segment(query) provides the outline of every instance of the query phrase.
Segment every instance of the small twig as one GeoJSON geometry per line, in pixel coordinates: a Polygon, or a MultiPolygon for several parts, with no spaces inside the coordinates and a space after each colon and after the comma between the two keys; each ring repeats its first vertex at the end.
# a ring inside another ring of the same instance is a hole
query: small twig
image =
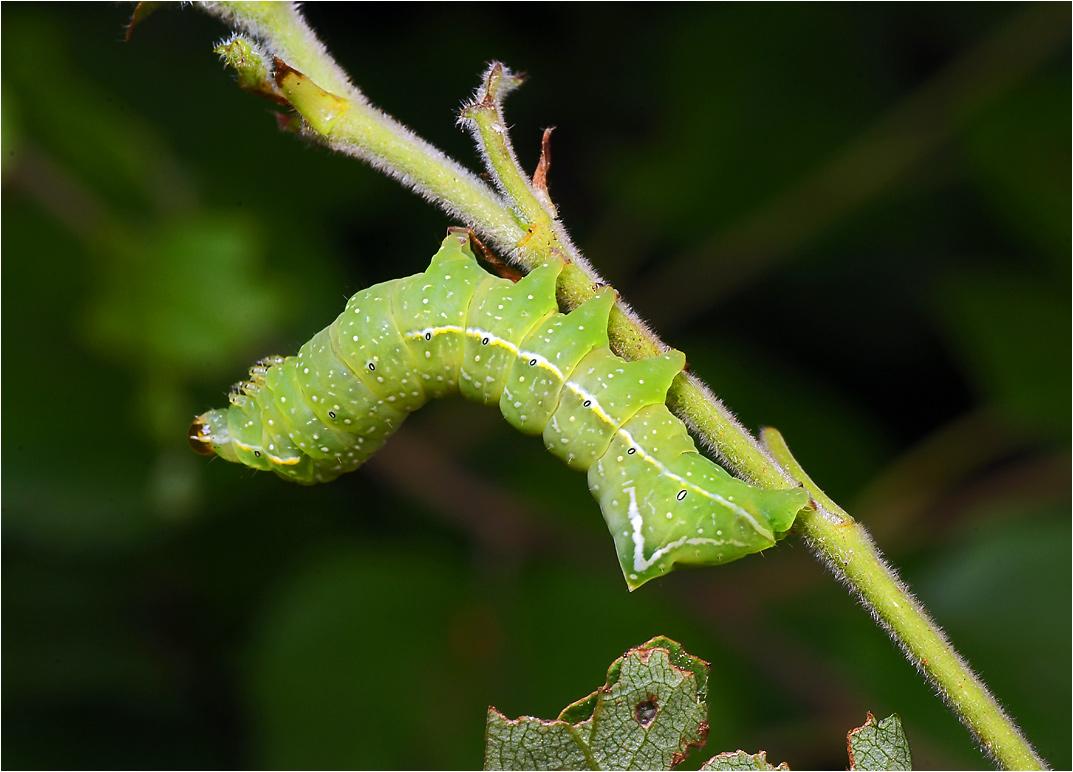
{"type": "Polygon", "coordinates": [[[360,158],[434,202],[490,238],[499,248],[510,249],[524,235],[503,200],[473,173],[369,103],[325,49],[293,2],[219,2],[203,4],[204,9],[259,41],[266,52],[287,65],[284,72],[275,71],[275,82],[289,102],[307,120],[309,134],[337,151],[360,158]]]}
{"type": "Polygon", "coordinates": [[[553,203],[548,190],[547,181],[551,161],[550,144],[551,135],[555,127],[545,129],[542,138],[540,159],[533,176],[533,188],[544,209],[553,218],[557,218],[557,209],[553,203]]]}
{"type": "Polygon", "coordinates": [[[470,241],[471,246],[475,248],[476,256],[490,267],[495,274],[512,282],[516,283],[524,277],[523,273],[506,263],[480,239],[474,230],[470,228],[448,227],[448,233],[459,232],[470,241]]]}

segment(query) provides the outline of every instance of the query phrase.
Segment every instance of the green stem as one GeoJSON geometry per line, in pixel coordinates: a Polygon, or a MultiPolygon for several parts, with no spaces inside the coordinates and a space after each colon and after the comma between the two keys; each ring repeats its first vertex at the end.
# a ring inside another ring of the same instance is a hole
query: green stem
{"type": "MultiPolygon", "coordinates": [[[[565,307],[574,308],[593,294],[594,285],[604,283],[570,241],[565,231],[540,200],[527,176],[517,162],[502,115],[502,99],[521,82],[498,63],[493,63],[473,101],[462,110],[462,121],[470,127],[497,185],[513,203],[521,225],[527,229],[525,247],[518,260],[530,270],[559,252],[569,261],[560,274],[559,295],[565,307]]],[[[668,403],[705,442],[742,475],[768,487],[785,488],[791,485],[755,439],[706,388],[699,380],[683,373],[676,378],[668,395],[668,403]]],[[[627,359],[638,360],[659,355],[669,348],[621,301],[613,310],[609,322],[609,335],[615,352],[627,359]]]]}
{"type": "Polygon", "coordinates": [[[763,441],[786,470],[807,489],[819,507],[803,510],[794,525],[837,577],[854,591],[903,650],[907,657],[937,688],[941,696],[979,740],[987,753],[1008,769],[1045,769],[1044,763],[977,676],[955,650],[948,639],[881,556],[864,527],[857,523],[815,484],[792,455],[780,433],[771,427],[762,430],[763,441]]]}
{"type": "MultiPolygon", "coordinates": [[[[507,200],[451,159],[370,104],[323,47],[292,3],[205,3],[205,9],[262,40],[266,49],[279,58],[275,75],[278,88],[308,124],[307,133],[332,148],[363,159],[405,183],[461,219],[530,270],[558,253],[567,263],[560,277],[559,294],[564,306],[571,309],[592,295],[595,285],[606,285],[587,263],[558,222],[536,196],[530,181],[517,164],[502,119],[500,99],[514,82],[488,81],[463,119],[471,122],[490,168],[507,200]]],[[[803,483],[820,506],[802,511],[797,526],[819,558],[870,607],[908,657],[933,683],[990,754],[1008,768],[1041,769],[1043,762],[885,562],[864,530],[818,489],[799,467],[776,432],[765,431],[766,450],[696,378],[683,374],[673,382],[667,401],[700,438],[742,476],[765,487],[782,488],[803,483]]],[[[655,355],[668,348],[621,302],[612,312],[608,330],[614,350],[627,359],[639,359],[655,355]]]]}
{"type": "Polygon", "coordinates": [[[336,151],[357,156],[447,209],[501,246],[511,247],[525,235],[504,200],[470,171],[369,103],[351,82],[312,31],[294,3],[258,2],[205,3],[204,9],[265,43],[265,48],[288,65],[288,84],[295,92],[289,95],[283,83],[278,84],[293,106],[308,121],[316,136],[336,151]]]}
{"type": "Polygon", "coordinates": [[[550,259],[565,259],[566,264],[559,277],[558,288],[559,299],[568,308],[576,307],[593,295],[595,285],[604,283],[569,238],[565,230],[539,198],[531,181],[518,164],[502,114],[502,99],[521,84],[522,80],[496,61],[490,67],[474,99],[463,108],[459,121],[471,130],[491,175],[507,200],[511,202],[517,220],[526,235],[511,249],[515,260],[530,270],[550,259]]]}
{"type": "Polygon", "coordinates": [[[465,106],[461,112],[460,121],[474,130],[489,169],[508,201],[513,203],[520,223],[532,226],[538,224],[552,232],[554,228],[552,218],[538,199],[530,182],[521,171],[516,159],[501,109],[502,99],[510,92],[522,84],[523,78],[506,69],[498,62],[494,62],[487,71],[484,82],[472,102],[465,106]]]}

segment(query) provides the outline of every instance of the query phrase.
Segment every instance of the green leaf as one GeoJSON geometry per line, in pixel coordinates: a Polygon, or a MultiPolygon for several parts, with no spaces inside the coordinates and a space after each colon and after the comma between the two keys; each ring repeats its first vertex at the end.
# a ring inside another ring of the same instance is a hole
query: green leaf
{"type": "Polygon", "coordinates": [[[701,766],[701,770],[715,770],[729,772],[760,770],[777,770],[789,772],[790,768],[785,762],[776,767],[771,765],[766,758],[766,752],[762,751],[755,754],[747,754],[743,751],[721,753],[711,758],[701,766]]]}
{"type": "Polygon", "coordinates": [[[621,656],[608,670],[607,684],[592,694],[566,707],[554,721],[528,717],[510,720],[494,708],[489,708],[486,735],[485,769],[648,769],[671,770],[684,759],[690,746],[700,746],[708,733],[706,701],[708,664],[684,651],[678,643],[659,636],[621,656]]]}
{"type": "Polygon", "coordinates": [[[168,372],[211,371],[257,336],[257,330],[272,329],[285,314],[285,286],[267,281],[260,270],[262,251],[256,223],[237,214],[184,214],[153,228],[139,229],[124,227],[105,230],[95,242],[99,255],[100,275],[90,298],[83,330],[87,343],[112,357],[138,365],[149,363],[168,372]]]}
{"type": "Polygon", "coordinates": [[[851,770],[912,770],[910,748],[902,728],[900,717],[896,713],[878,723],[872,714],[868,713],[865,724],[849,732],[847,736],[851,770]]]}

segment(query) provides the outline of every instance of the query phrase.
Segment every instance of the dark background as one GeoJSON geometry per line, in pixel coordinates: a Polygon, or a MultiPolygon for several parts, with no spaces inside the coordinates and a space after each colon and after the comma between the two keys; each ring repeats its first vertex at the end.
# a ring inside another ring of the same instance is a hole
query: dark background
{"type": "MultiPolygon", "coordinates": [[[[901,714],[919,769],[987,766],[963,729],[872,622],[795,539],[731,566],[676,574],[627,594],[607,532],[583,481],[488,410],[454,399],[421,410],[366,469],[330,485],[307,489],[188,452],[184,433],[192,415],[225,403],[227,388],[260,355],[291,352],[334,317],[354,290],[423,269],[452,220],[380,174],[277,131],[271,104],[241,92],[210,50],[227,30],[195,9],[163,9],[122,42],[127,6],[3,4],[3,27],[3,641],[3,767],[479,767],[486,707],[548,717],[602,683],[607,665],[627,648],[664,633],[712,664],[709,745],[686,765],[739,746],[800,769],[845,767],[845,732],[873,714],[901,714]]],[[[459,160],[477,166],[471,141],[452,122],[490,58],[531,74],[507,108],[522,163],[534,167],[542,127],[555,124],[550,187],[567,227],[596,266],[750,427],[777,425],[814,479],[871,529],[879,545],[1054,767],[1070,767],[1070,10],[1069,5],[307,5],[310,21],[371,99],[459,160]]]]}

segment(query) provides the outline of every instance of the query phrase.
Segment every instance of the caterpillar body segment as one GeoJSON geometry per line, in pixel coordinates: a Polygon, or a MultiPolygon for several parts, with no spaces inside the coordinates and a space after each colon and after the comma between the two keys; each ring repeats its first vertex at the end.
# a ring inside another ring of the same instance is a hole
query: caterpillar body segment
{"type": "Polygon", "coordinates": [[[506,419],[524,434],[541,434],[547,448],[571,467],[585,473],[613,536],[626,582],[631,589],[680,565],[719,564],[771,547],[809,500],[804,490],[767,491],[739,481],[699,453],[684,426],[664,405],[672,379],[684,368],[684,356],[676,350],[644,361],[627,362],[608,349],[607,324],[615,293],[606,287],[569,314],[558,313],[554,288],[562,263],[548,262],[516,283],[487,274],[476,263],[465,235],[449,233],[425,273],[372,286],[350,297],[342,314],[292,356],[263,359],[233,392],[230,407],[201,414],[191,426],[190,445],[199,453],[212,454],[301,483],[326,482],[361,465],[380,448],[408,415],[431,399],[459,393],[471,401],[498,405],[506,419]]]}
{"type": "Polygon", "coordinates": [[[553,313],[537,326],[526,339],[511,367],[500,400],[500,408],[507,421],[521,432],[540,436],[558,408],[563,387],[570,379],[579,363],[591,352],[608,346],[607,322],[614,299],[613,291],[602,290],[569,314],[553,313]]]}
{"type": "Polygon", "coordinates": [[[517,282],[491,277],[481,285],[473,297],[467,317],[466,343],[460,383],[461,394],[467,399],[484,404],[500,404],[506,380],[533,329],[550,316],[559,315],[555,295],[555,281],[562,267],[562,263],[548,263],[538,268],[517,282]]]}

